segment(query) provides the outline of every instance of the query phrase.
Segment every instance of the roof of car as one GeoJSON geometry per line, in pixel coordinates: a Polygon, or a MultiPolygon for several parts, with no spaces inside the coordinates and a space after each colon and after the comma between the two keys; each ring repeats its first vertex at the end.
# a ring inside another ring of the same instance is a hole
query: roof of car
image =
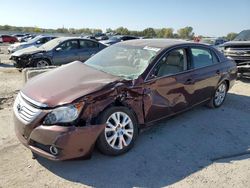
{"type": "Polygon", "coordinates": [[[72,39],[77,39],[88,40],[92,40],[90,39],[79,37],[58,37],[57,40],[59,40],[61,42],[72,39]]]}
{"type": "Polygon", "coordinates": [[[184,44],[197,44],[188,41],[177,39],[139,39],[135,40],[131,40],[125,41],[119,44],[125,44],[133,46],[143,47],[148,46],[160,48],[166,48],[177,45],[184,44]]]}

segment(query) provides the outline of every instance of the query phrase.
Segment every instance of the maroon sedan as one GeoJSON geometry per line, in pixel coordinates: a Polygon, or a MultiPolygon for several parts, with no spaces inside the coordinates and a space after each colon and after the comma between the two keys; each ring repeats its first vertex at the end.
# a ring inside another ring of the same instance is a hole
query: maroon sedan
{"type": "Polygon", "coordinates": [[[200,104],[206,104],[213,108],[221,107],[225,99],[227,92],[233,85],[236,78],[237,69],[233,61],[226,58],[218,51],[212,47],[206,45],[177,40],[145,39],[143,40],[134,40],[118,43],[103,50],[84,63],[74,62],[36,77],[29,81],[20,92],[15,100],[14,109],[15,130],[20,141],[34,153],[53,160],[62,160],[79,157],[89,156],[95,144],[101,152],[108,155],[118,155],[128,151],[133,146],[140,129],[142,129],[153,122],[182,112],[200,104]]]}
{"type": "Polygon", "coordinates": [[[0,38],[0,42],[7,43],[13,43],[18,42],[18,39],[16,37],[8,35],[1,35],[0,38]]]}

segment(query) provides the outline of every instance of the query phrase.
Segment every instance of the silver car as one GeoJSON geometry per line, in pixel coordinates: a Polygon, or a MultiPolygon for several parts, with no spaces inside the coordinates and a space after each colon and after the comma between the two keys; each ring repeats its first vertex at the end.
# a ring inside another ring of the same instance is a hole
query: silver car
{"type": "Polygon", "coordinates": [[[13,53],[17,51],[31,46],[35,46],[38,47],[55,38],[57,37],[50,36],[46,36],[40,35],[26,42],[17,43],[12,45],[10,45],[9,49],[8,47],[8,52],[11,53],[13,53]]]}

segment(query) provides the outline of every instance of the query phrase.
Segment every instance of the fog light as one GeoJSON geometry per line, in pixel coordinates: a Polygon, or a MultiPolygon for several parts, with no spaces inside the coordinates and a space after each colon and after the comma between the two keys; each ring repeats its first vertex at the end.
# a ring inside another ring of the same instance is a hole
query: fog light
{"type": "Polygon", "coordinates": [[[54,155],[58,155],[58,151],[57,147],[53,146],[50,146],[50,153],[54,155]]]}

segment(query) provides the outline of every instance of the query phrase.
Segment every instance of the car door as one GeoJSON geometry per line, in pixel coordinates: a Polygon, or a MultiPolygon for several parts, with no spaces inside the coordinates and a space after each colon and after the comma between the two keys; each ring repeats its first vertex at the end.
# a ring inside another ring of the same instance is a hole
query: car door
{"type": "Polygon", "coordinates": [[[194,93],[193,104],[197,104],[205,101],[209,99],[214,94],[215,86],[216,88],[222,73],[220,69],[220,66],[218,66],[219,60],[215,53],[210,49],[205,47],[193,46],[194,47],[190,47],[189,51],[191,62],[190,70],[191,70],[193,76],[194,88],[194,93]]]}
{"type": "Polygon", "coordinates": [[[193,90],[192,75],[187,69],[188,60],[187,57],[187,48],[179,48],[171,51],[165,54],[157,63],[151,71],[146,79],[145,83],[144,94],[144,103],[145,121],[148,122],[154,121],[176,113],[186,109],[191,105],[192,97],[193,90]]]}
{"type": "Polygon", "coordinates": [[[68,40],[64,42],[55,48],[53,52],[53,63],[56,65],[64,64],[69,63],[73,61],[79,60],[78,51],[79,53],[79,46],[77,38],[72,40],[68,40]]]}
{"type": "Polygon", "coordinates": [[[96,42],[88,40],[79,40],[80,48],[78,53],[79,59],[79,60],[83,62],[85,61],[93,55],[97,53],[99,50],[99,44],[96,42]]]}

